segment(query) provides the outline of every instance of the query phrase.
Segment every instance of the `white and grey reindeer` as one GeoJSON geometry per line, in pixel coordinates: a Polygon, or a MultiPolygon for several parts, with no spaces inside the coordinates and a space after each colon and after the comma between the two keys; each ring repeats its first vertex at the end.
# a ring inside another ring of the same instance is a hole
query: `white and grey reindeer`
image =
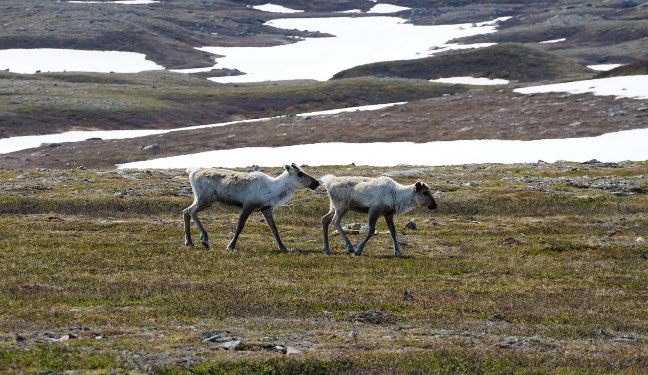
{"type": "Polygon", "coordinates": [[[286,204],[296,191],[306,188],[315,189],[319,186],[319,182],[293,163],[285,166],[285,171],[277,177],[273,177],[261,172],[240,172],[223,169],[205,168],[189,170],[189,180],[193,190],[194,198],[193,204],[183,211],[185,235],[185,246],[194,248],[190,232],[190,219],[192,219],[199,230],[201,242],[205,247],[209,248],[208,235],[197,216],[198,212],[216,203],[241,209],[234,237],[228,245],[227,250],[234,251],[239,236],[249,216],[254,212],[261,211],[271,231],[280,250],[285,252],[286,248],[280,238],[272,213],[274,209],[286,204]]]}
{"type": "Polygon", "coordinates": [[[393,241],[395,256],[403,256],[396,238],[396,231],[393,219],[393,215],[406,213],[418,206],[424,206],[431,210],[437,209],[437,205],[427,184],[419,181],[411,185],[402,185],[390,178],[384,176],[376,178],[360,177],[338,177],[331,175],[327,175],[321,178],[322,184],[326,187],[330,200],[330,211],[322,217],[323,233],[323,253],[330,254],[328,230],[331,221],[341,236],[349,253],[354,252],[354,247],[345,234],[341,225],[342,217],[350,210],[369,214],[369,231],[366,237],[355,250],[355,255],[361,255],[367,243],[374,233],[377,220],[380,216],[384,216],[393,241]]]}

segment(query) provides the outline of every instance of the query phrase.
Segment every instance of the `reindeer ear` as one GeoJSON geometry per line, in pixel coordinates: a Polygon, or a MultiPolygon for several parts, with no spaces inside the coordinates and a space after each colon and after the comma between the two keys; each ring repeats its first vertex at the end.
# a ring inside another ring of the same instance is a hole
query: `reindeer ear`
{"type": "Polygon", "coordinates": [[[290,171],[291,166],[289,165],[285,165],[284,167],[286,171],[290,171]]]}
{"type": "Polygon", "coordinates": [[[293,163],[290,165],[294,168],[295,168],[299,167],[294,163],[293,163]]]}
{"type": "Polygon", "coordinates": [[[419,180],[415,183],[415,191],[417,192],[423,189],[424,187],[424,183],[419,180]]]}

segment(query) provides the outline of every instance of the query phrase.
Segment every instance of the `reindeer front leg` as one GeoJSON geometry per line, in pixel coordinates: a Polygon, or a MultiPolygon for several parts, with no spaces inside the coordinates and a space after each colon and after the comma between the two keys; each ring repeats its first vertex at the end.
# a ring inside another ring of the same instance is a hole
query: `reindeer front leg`
{"type": "Polygon", "coordinates": [[[278,231],[274,221],[272,212],[272,208],[268,208],[261,211],[261,212],[265,219],[267,224],[271,231],[274,237],[280,251],[287,251],[287,249],[280,239],[278,231]]]}
{"type": "Polygon", "coordinates": [[[385,219],[391,235],[393,242],[394,252],[395,256],[400,257],[404,256],[403,255],[400,249],[400,247],[398,243],[396,235],[396,231],[393,219],[393,215],[385,215],[385,219]]]}
{"type": "Polygon", "coordinates": [[[335,214],[335,209],[331,208],[329,212],[324,216],[322,217],[321,222],[322,220],[323,234],[323,253],[329,255],[330,251],[328,231],[329,226],[335,214]]]}
{"type": "Polygon", "coordinates": [[[234,251],[235,249],[236,243],[240,234],[241,233],[246,222],[251,213],[255,210],[251,207],[246,207],[244,206],[239,216],[235,233],[233,238],[227,247],[227,251],[234,251]]]}
{"type": "Polygon", "coordinates": [[[370,238],[374,235],[377,221],[380,215],[378,212],[373,211],[369,211],[369,231],[366,237],[358,246],[355,252],[355,255],[358,256],[362,255],[363,250],[370,238]]]}

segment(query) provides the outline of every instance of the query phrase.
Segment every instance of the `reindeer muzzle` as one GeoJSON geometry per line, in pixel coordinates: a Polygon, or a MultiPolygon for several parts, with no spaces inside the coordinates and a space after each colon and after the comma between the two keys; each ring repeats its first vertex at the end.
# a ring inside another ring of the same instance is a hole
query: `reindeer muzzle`
{"type": "Polygon", "coordinates": [[[309,188],[313,190],[314,190],[321,184],[316,180],[312,180],[314,181],[310,184],[309,188]]]}
{"type": "Polygon", "coordinates": [[[429,210],[434,210],[438,207],[437,206],[436,202],[432,202],[428,207],[429,210]]]}

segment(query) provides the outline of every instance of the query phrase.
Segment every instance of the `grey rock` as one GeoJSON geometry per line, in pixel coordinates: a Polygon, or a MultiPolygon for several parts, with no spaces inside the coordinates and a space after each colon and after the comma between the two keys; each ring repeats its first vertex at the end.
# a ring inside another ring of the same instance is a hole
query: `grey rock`
{"type": "Polygon", "coordinates": [[[152,144],[144,146],[143,146],[139,149],[144,150],[155,150],[160,149],[160,145],[158,144],[152,144]]]}
{"type": "Polygon", "coordinates": [[[233,340],[222,343],[220,346],[225,349],[228,350],[236,350],[239,345],[241,344],[241,340],[233,340]]]}
{"type": "Polygon", "coordinates": [[[300,354],[303,352],[299,349],[291,346],[287,346],[286,349],[286,355],[293,355],[300,354]]]}

